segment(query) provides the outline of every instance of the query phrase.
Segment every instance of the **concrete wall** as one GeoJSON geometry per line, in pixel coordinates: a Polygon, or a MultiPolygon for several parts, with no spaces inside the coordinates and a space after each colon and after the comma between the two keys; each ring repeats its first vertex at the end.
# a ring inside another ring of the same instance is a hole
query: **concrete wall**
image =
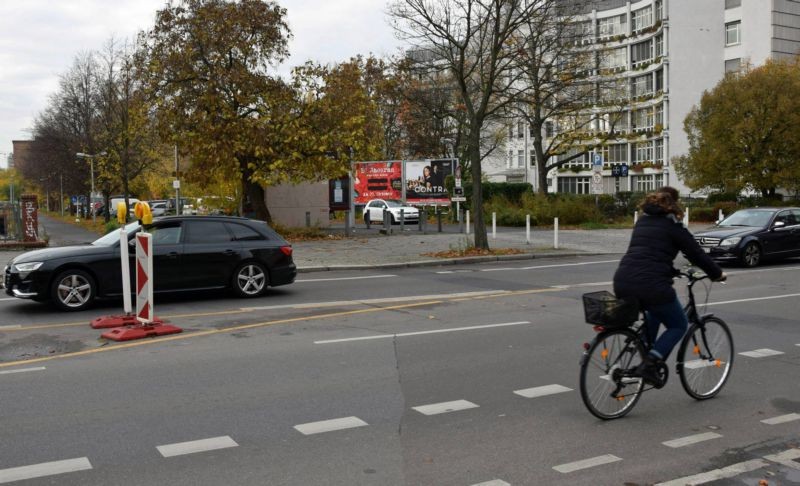
{"type": "Polygon", "coordinates": [[[282,225],[292,227],[306,227],[306,212],[310,213],[310,222],[312,226],[330,227],[328,189],[328,181],[319,183],[286,184],[268,187],[266,191],[266,203],[274,220],[282,225]]]}

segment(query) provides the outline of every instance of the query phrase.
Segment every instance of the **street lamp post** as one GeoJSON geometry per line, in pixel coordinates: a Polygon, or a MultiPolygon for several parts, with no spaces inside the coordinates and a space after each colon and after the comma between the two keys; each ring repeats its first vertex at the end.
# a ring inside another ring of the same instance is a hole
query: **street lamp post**
{"type": "Polygon", "coordinates": [[[89,202],[89,207],[92,214],[93,223],[96,223],[96,212],[94,209],[94,204],[92,199],[94,195],[95,190],[94,183],[94,175],[93,162],[95,157],[101,156],[105,156],[106,152],[104,151],[97,154],[76,153],[76,157],[81,158],[88,158],[90,161],[90,169],[91,185],[89,202]]]}

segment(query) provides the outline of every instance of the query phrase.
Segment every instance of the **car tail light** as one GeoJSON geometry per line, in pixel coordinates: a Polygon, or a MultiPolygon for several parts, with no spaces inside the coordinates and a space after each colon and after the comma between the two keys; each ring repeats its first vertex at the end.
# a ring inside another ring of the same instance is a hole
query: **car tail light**
{"type": "Polygon", "coordinates": [[[280,248],[281,252],[287,256],[291,256],[293,251],[292,247],[290,246],[281,246],[280,248]]]}

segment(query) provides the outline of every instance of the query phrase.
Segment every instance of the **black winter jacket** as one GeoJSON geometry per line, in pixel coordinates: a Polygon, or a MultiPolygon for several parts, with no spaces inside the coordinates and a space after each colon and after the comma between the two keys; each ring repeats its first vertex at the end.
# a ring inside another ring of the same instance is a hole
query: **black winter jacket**
{"type": "Polygon", "coordinates": [[[691,263],[699,267],[713,279],[719,278],[722,273],[721,268],[705,254],[692,235],[672,214],[668,214],[659,206],[652,204],[643,206],[644,215],[635,225],[627,252],[623,257],[614,276],[614,293],[621,298],[637,298],[645,309],[652,305],[665,304],[675,300],[677,296],[673,287],[673,262],[679,251],[683,252],[691,263]]]}

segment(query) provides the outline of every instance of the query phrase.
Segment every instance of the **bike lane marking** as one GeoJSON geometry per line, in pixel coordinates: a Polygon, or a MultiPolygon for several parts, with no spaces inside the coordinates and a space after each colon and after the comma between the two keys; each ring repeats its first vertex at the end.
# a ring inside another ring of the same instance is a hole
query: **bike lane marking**
{"type": "Polygon", "coordinates": [[[675,486],[698,485],[718,480],[731,478],[740,474],[754,471],[761,468],[769,466],[769,463],[762,459],[754,459],[718,469],[690,476],[688,476],[656,484],[655,486],[675,486]]]}
{"type": "Polygon", "coordinates": [[[0,375],[20,373],[38,371],[42,371],[46,370],[46,367],[32,367],[30,368],[23,368],[19,369],[9,370],[0,371],[0,375]]]}
{"type": "Polygon", "coordinates": [[[342,418],[299,424],[294,426],[295,429],[304,435],[310,435],[359,427],[367,426],[370,424],[357,417],[352,416],[342,418]]]}
{"type": "Polygon", "coordinates": [[[480,406],[466,400],[457,400],[455,401],[444,402],[412,407],[413,411],[414,410],[427,416],[466,410],[479,407],[480,406]]]}
{"type": "Polygon", "coordinates": [[[51,476],[66,473],[92,469],[92,465],[86,457],[49,462],[0,470],[0,483],[5,483],[29,479],[51,476]]]}
{"type": "Polygon", "coordinates": [[[622,458],[609,454],[599,456],[570,463],[554,466],[553,469],[564,474],[580,470],[607,464],[623,460],[622,458]]]}
{"type": "Polygon", "coordinates": [[[523,389],[514,391],[513,393],[526,398],[536,398],[556,394],[572,391],[573,389],[557,384],[552,384],[533,388],[523,389]]]}
{"type": "Polygon", "coordinates": [[[498,479],[488,481],[479,483],[477,483],[470,486],[510,486],[510,483],[508,483],[502,480],[498,479]]]}
{"type": "Polygon", "coordinates": [[[449,328],[421,331],[401,333],[391,334],[385,334],[328,340],[314,341],[314,344],[327,344],[348,342],[392,338],[442,333],[475,330],[502,327],[515,326],[531,324],[529,321],[516,322],[493,324],[453,328],[449,328]]]}
{"type": "Polygon", "coordinates": [[[165,458],[177,456],[222,449],[236,447],[239,445],[230,436],[221,436],[212,438],[183,442],[158,446],[156,447],[160,454],[165,458]]]}
{"type": "Polygon", "coordinates": [[[723,437],[720,433],[708,432],[669,440],[661,443],[667,447],[676,448],[683,447],[706,441],[723,437]]]}
{"type": "Polygon", "coordinates": [[[800,414],[796,413],[792,413],[783,415],[766,419],[759,421],[768,425],[772,425],[781,424],[793,421],[800,419],[800,414]]]}
{"type": "Polygon", "coordinates": [[[752,350],[754,351],[740,352],[739,354],[747,357],[756,358],[760,358],[781,355],[786,353],[780,351],[774,350],[767,348],[761,348],[763,349],[752,350]]]}

